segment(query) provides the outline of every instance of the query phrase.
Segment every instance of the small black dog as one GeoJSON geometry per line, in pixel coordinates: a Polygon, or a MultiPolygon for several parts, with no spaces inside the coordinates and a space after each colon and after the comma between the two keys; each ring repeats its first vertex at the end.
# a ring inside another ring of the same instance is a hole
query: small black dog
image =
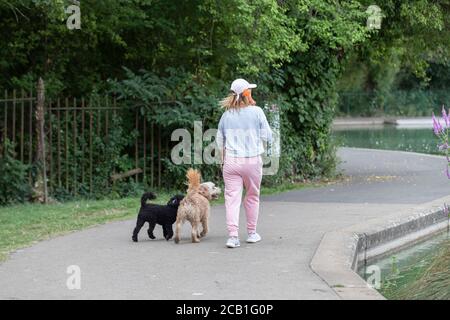
{"type": "Polygon", "coordinates": [[[164,238],[169,241],[173,236],[173,232],[172,225],[176,220],[178,207],[181,201],[184,197],[183,195],[175,195],[168,201],[167,205],[148,204],[145,202],[156,198],[156,195],[151,192],[143,194],[141,198],[141,207],[137,219],[136,227],[133,232],[132,239],[134,242],[138,242],[138,233],[145,223],[148,222],[149,224],[148,234],[151,239],[155,239],[153,231],[157,223],[158,224],[162,225],[164,238]]]}

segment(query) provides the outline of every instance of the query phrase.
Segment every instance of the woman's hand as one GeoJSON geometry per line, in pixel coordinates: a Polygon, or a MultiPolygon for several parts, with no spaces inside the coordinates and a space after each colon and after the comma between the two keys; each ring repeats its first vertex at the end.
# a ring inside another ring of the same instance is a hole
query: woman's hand
{"type": "Polygon", "coordinates": [[[223,175],[224,160],[225,156],[225,148],[222,148],[221,152],[220,150],[220,168],[223,175]]]}

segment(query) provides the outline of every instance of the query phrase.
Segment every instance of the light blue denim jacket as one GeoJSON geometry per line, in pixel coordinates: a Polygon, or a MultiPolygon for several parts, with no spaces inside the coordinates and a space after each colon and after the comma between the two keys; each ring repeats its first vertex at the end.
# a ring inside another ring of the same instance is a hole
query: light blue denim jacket
{"type": "Polygon", "coordinates": [[[218,126],[218,131],[216,139],[217,144],[220,150],[224,147],[228,156],[237,157],[254,157],[264,153],[263,141],[272,142],[272,131],[269,125],[263,110],[257,106],[246,106],[248,107],[237,109],[232,109],[223,113],[218,126]]]}

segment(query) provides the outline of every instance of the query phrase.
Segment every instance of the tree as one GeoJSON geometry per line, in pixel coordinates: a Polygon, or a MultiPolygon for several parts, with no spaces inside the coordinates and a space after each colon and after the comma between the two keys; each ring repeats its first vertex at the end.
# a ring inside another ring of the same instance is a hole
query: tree
{"type": "MultiPolygon", "coordinates": [[[[385,0],[376,2],[383,11],[384,16],[381,30],[373,36],[371,40],[354,52],[349,62],[348,71],[344,77],[342,83],[347,83],[358,70],[365,70],[357,82],[350,86],[356,87],[360,86],[367,91],[378,90],[383,96],[392,89],[395,84],[396,77],[402,72],[408,72],[420,79],[426,85],[431,80],[430,65],[435,64],[446,65],[450,56],[450,29],[449,25],[450,13],[450,4],[449,0],[439,1],[418,0],[412,1],[385,0]]],[[[363,5],[368,6],[372,1],[362,1],[363,5]]]]}
{"type": "Polygon", "coordinates": [[[338,85],[345,66],[360,64],[366,72],[360,72],[358,77],[367,89],[390,87],[399,68],[408,67],[416,74],[425,78],[428,65],[448,58],[449,42],[449,0],[436,1],[422,0],[409,1],[381,0],[377,2],[385,15],[381,30],[370,30],[366,27],[368,0],[183,0],[125,0],[107,1],[81,0],[82,30],[68,30],[65,21],[68,16],[63,9],[70,3],[62,0],[0,0],[0,74],[0,87],[32,88],[40,75],[46,80],[48,98],[58,95],[82,96],[93,92],[108,92],[113,84],[118,84],[127,104],[137,104],[149,118],[168,129],[191,120],[206,118],[209,126],[215,126],[218,112],[217,100],[227,93],[229,82],[238,77],[246,77],[258,83],[259,102],[269,101],[278,103],[282,113],[282,134],[283,148],[282,171],[276,180],[288,177],[311,178],[332,174],[335,165],[334,146],[330,138],[330,127],[337,101],[338,85]],[[176,102],[176,116],[171,116],[166,109],[151,107],[162,99],[176,102]]]}

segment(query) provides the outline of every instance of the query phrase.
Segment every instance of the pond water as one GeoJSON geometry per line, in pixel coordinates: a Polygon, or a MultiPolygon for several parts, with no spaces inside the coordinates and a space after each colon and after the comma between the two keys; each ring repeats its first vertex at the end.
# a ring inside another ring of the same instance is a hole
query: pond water
{"type": "MultiPolygon", "coordinates": [[[[391,254],[371,264],[380,268],[381,274],[381,284],[380,293],[389,299],[429,299],[450,300],[450,234],[446,232],[426,241],[394,254],[391,254]]],[[[359,128],[334,129],[333,134],[338,146],[378,149],[397,150],[433,154],[439,154],[436,138],[431,128],[409,127],[399,127],[390,125],[359,128]]],[[[366,268],[361,268],[358,272],[363,279],[371,275],[366,273],[366,268]]]]}
{"type": "Polygon", "coordinates": [[[386,125],[382,126],[376,126],[361,128],[356,128],[334,129],[333,134],[339,146],[364,148],[381,149],[396,150],[434,154],[438,154],[437,144],[437,140],[431,128],[403,127],[398,127],[391,125],[386,125]]]}

